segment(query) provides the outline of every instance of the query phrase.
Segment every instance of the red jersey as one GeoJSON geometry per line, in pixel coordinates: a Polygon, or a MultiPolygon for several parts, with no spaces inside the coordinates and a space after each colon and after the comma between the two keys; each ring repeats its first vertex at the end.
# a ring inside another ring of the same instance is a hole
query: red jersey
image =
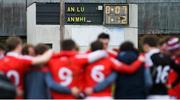
{"type": "MultiPolygon", "coordinates": [[[[167,85],[173,85],[173,83],[177,80],[178,76],[178,72],[179,68],[175,68],[177,69],[172,69],[169,74],[168,77],[167,85]]],[[[180,84],[177,84],[176,86],[168,90],[168,94],[171,96],[174,96],[178,98],[176,99],[180,99],[180,84]]],[[[177,57],[175,56],[173,57],[172,57],[175,62],[175,64],[180,65],[180,58],[178,55],[177,57]]],[[[178,67],[180,66],[175,66],[178,67]]]]}
{"type": "MultiPolygon", "coordinates": [[[[116,58],[118,54],[114,51],[110,51],[108,50],[107,52],[110,57],[115,58],[116,58]]],[[[91,50],[89,50],[85,53],[91,53],[91,50]]]]}
{"type": "MultiPolygon", "coordinates": [[[[136,67],[133,67],[133,69],[128,69],[131,68],[127,66],[112,58],[104,58],[94,63],[89,65],[89,67],[88,65],[85,73],[87,74],[85,75],[86,83],[85,81],[87,89],[89,87],[93,87],[97,84],[101,82],[112,73],[113,70],[117,70],[118,71],[130,73],[133,72],[139,68],[141,64],[141,62],[137,61],[132,65],[136,67]]],[[[106,88],[102,91],[96,93],[92,93],[91,97],[92,96],[111,96],[112,92],[111,91],[112,87],[110,86],[106,88]]]]}
{"type": "MultiPolygon", "coordinates": [[[[60,57],[51,59],[48,64],[49,64],[49,69],[51,73],[54,80],[58,83],[62,85],[70,88],[75,87],[77,87],[79,84],[79,73],[80,73],[82,68],[84,65],[84,64],[88,63],[88,59],[86,55],[77,55],[77,52],[71,51],[64,51],[60,52],[60,57]]],[[[75,99],[75,97],[71,94],[63,94],[53,91],[52,90],[52,95],[53,99],[75,99]]]]}
{"type": "MultiPolygon", "coordinates": [[[[2,65],[1,63],[0,69],[4,72],[3,73],[7,75],[7,77],[9,77],[12,82],[18,87],[16,88],[22,89],[23,92],[24,78],[24,76],[27,70],[28,70],[32,63],[32,61],[31,57],[26,56],[22,56],[14,52],[9,52],[1,61],[2,65]]],[[[19,98],[23,98],[21,97],[16,97],[19,98]]]]}

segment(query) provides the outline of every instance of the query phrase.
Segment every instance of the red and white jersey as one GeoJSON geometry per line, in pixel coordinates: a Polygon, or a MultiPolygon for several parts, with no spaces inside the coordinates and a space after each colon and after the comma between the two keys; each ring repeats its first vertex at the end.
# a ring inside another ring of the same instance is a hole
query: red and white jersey
{"type": "MultiPolygon", "coordinates": [[[[86,69],[85,76],[86,82],[83,82],[87,84],[86,85],[87,89],[89,87],[93,87],[97,84],[101,82],[112,73],[113,70],[115,69],[115,70],[119,68],[120,65],[121,67],[121,63],[116,61],[115,59],[112,59],[108,57],[95,62],[95,63],[88,65],[86,69]]],[[[111,86],[108,87],[102,91],[100,92],[94,93],[91,95],[89,96],[111,96],[112,92],[111,91],[111,86]]]]}
{"type": "Polygon", "coordinates": [[[30,67],[32,63],[32,58],[28,56],[24,56],[20,55],[17,53],[13,52],[9,52],[1,61],[0,70],[10,78],[10,79],[18,88],[23,90],[24,78],[24,76],[26,72],[30,67]]]}
{"type": "MultiPolygon", "coordinates": [[[[58,83],[64,86],[71,88],[76,86],[76,87],[80,84],[79,81],[80,80],[79,75],[83,66],[88,63],[88,59],[86,55],[77,55],[77,52],[71,51],[61,51],[60,53],[60,57],[53,58],[48,62],[49,68],[50,71],[54,80],[58,83]]],[[[53,99],[75,99],[75,97],[71,94],[63,94],[53,91],[52,90],[52,95],[53,99]]]]}

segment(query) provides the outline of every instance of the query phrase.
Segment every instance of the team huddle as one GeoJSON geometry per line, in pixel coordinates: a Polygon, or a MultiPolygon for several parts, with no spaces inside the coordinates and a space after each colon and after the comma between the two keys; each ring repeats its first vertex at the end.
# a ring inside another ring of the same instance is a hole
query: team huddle
{"type": "Polygon", "coordinates": [[[96,40],[90,44],[90,49],[84,53],[80,53],[78,45],[73,40],[69,39],[61,41],[60,45],[62,49],[58,52],[50,50],[48,46],[43,44],[39,44],[35,46],[31,45],[27,45],[23,46],[21,38],[15,37],[11,37],[6,40],[6,48],[5,53],[0,59],[0,71],[2,75],[6,76],[10,83],[3,85],[5,87],[0,86],[1,90],[5,90],[2,96],[0,95],[1,98],[34,99],[94,99],[131,99],[143,99],[150,98],[148,99],[163,98],[167,99],[174,98],[179,98],[180,90],[179,78],[180,64],[180,43],[178,38],[169,38],[163,41],[159,44],[155,37],[149,36],[144,37],[143,42],[143,48],[145,53],[140,53],[134,46],[132,42],[128,41],[121,44],[119,48],[112,51],[108,51],[108,44],[110,40],[109,35],[105,33],[101,33],[96,40]]]}

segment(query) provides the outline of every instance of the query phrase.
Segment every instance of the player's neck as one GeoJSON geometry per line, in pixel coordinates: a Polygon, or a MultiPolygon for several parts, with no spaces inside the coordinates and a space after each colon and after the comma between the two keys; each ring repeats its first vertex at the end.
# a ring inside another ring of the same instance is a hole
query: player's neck
{"type": "Polygon", "coordinates": [[[14,50],[10,52],[14,52],[18,54],[21,54],[21,51],[17,49],[14,50]]]}
{"type": "Polygon", "coordinates": [[[149,47],[148,50],[149,51],[160,49],[156,47],[149,47]]]}

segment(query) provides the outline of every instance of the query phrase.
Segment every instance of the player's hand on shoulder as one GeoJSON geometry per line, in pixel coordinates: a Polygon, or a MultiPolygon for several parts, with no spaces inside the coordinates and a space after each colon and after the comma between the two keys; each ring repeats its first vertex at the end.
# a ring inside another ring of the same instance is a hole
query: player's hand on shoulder
{"type": "Polygon", "coordinates": [[[71,91],[72,95],[77,96],[75,97],[79,96],[80,90],[78,89],[80,88],[75,87],[71,88],[71,91]]]}
{"type": "Polygon", "coordinates": [[[138,58],[138,60],[144,62],[145,60],[144,54],[140,54],[138,58]]]}
{"type": "Polygon", "coordinates": [[[17,96],[23,96],[23,90],[17,87],[16,90],[17,96]]]}
{"type": "Polygon", "coordinates": [[[85,94],[87,95],[91,95],[93,92],[93,88],[89,87],[85,89],[85,94]]]}

